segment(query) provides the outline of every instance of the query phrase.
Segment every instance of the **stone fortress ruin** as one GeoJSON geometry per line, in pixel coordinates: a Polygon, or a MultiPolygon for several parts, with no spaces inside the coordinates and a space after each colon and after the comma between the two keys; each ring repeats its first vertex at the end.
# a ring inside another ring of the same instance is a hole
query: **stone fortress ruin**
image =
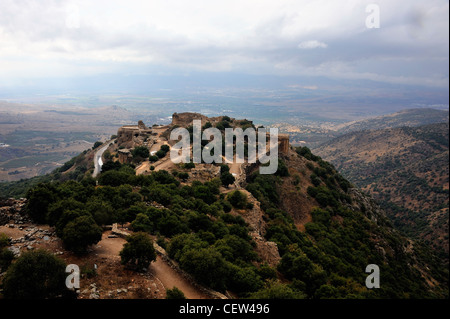
{"type": "Polygon", "coordinates": [[[137,145],[143,145],[146,140],[152,133],[152,129],[147,127],[142,121],[138,121],[138,125],[129,125],[123,126],[118,130],[117,137],[117,143],[122,146],[126,148],[131,148],[137,145]]]}
{"type": "MultiPolygon", "coordinates": [[[[143,121],[139,121],[137,125],[126,125],[119,128],[117,133],[118,159],[120,163],[128,163],[132,160],[131,150],[138,146],[145,146],[150,149],[155,144],[159,142],[163,139],[167,139],[171,128],[178,127],[187,127],[193,124],[193,120],[200,120],[203,127],[209,121],[213,127],[224,119],[224,116],[210,117],[197,113],[189,112],[184,112],[182,113],[174,113],[172,116],[172,123],[166,126],[149,128],[145,125],[143,121]]],[[[288,155],[289,151],[289,134],[278,134],[278,151],[280,155],[288,155]]],[[[230,118],[230,123],[237,123],[245,121],[247,125],[253,125],[253,122],[245,119],[241,120],[230,118]]]]}
{"type": "MultiPolygon", "coordinates": [[[[172,116],[172,121],[171,126],[177,126],[186,127],[192,125],[194,120],[201,120],[202,126],[209,122],[214,126],[218,123],[223,120],[223,116],[215,117],[208,117],[198,113],[188,112],[182,113],[174,113],[172,116]]],[[[279,154],[284,155],[288,155],[289,149],[289,134],[278,134],[278,148],[279,154]]],[[[231,121],[241,122],[245,120],[237,120],[231,117],[231,121]]],[[[253,122],[245,119],[246,123],[253,124],[253,122]]]]}

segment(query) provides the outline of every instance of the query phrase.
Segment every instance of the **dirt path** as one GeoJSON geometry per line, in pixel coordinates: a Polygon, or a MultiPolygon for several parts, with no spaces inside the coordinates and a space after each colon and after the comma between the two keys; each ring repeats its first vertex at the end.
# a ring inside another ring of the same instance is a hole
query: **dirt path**
{"type": "MultiPolygon", "coordinates": [[[[204,299],[211,298],[201,292],[180,274],[169,266],[159,255],[156,261],[151,263],[148,273],[152,276],[166,289],[171,289],[175,286],[182,291],[188,299],[204,299]]],[[[121,238],[107,238],[110,232],[108,231],[103,234],[102,239],[97,245],[95,252],[100,257],[105,257],[111,260],[120,260],[119,253],[126,241],[121,238]]]]}
{"type": "Polygon", "coordinates": [[[210,297],[200,291],[195,287],[180,274],[173,269],[165,262],[164,262],[160,256],[158,256],[156,262],[152,263],[149,269],[149,273],[160,280],[163,285],[165,289],[171,289],[175,286],[183,292],[188,299],[210,299],[210,297]]]}
{"type": "MultiPolygon", "coordinates": [[[[83,278],[81,285],[81,290],[90,289],[90,284],[96,283],[97,287],[101,289],[101,298],[165,298],[165,290],[173,288],[175,286],[182,291],[188,299],[210,299],[211,297],[203,293],[186,279],[182,275],[172,268],[158,255],[156,262],[152,262],[147,273],[141,274],[131,271],[127,271],[120,263],[120,258],[119,254],[127,240],[119,237],[113,238],[108,238],[112,231],[105,231],[102,235],[102,239],[96,245],[92,246],[90,254],[78,256],[64,250],[60,238],[52,237],[48,241],[41,240],[32,244],[34,249],[41,248],[54,252],[59,251],[64,251],[64,254],[60,256],[68,264],[72,263],[81,266],[88,264],[91,265],[98,264],[98,276],[89,279],[83,278]],[[124,293],[116,294],[117,289],[134,287],[134,290],[130,290],[128,296],[124,293]],[[144,296],[132,294],[139,289],[145,292],[144,296]],[[107,294],[113,292],[113,297],[107,294]],[[151,293],[146,290],[150,289],[151,293]]],[[[23,237],[28,233],[27,229],[38,227],[33,224],[22,225],[23,229],[17,227],[11,228],[7,226],[0,226],[0,233],[5,233],[9,238],[16,239],[23,237]]],[[[28,242],[20,244],[15,244],[22,252],[26,251],[26,246],[31,244],[28,242]]],[[[80,295],[80,299],[84,299],[89,298],[89,291],[80,295]]],[[[45,225],[38,225],[39,229],[49,230],[51,228],[45,225]]]]}

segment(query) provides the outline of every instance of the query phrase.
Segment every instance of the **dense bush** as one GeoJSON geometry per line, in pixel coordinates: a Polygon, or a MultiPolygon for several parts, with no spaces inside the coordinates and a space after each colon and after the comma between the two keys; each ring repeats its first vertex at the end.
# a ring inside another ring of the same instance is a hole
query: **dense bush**
{"type": "Polygon", "coordinates": [[[131,151],[133,158],[139,158],[144,159],[148,158],[150,154],[149,149],[145,146],[140,146],[136,147],[131,151]]]}
{"type": "Polygon", "coordinates": [[[247,195],[244,193],[238,190],[235,190],[233,191],[227,195],[227,199],[231,204],[232,206],[236,208],[243,209],[247,207],[247,195]]]}
{"type": "Polygon", "coordinates": [[[94,244],[98,243],[101,239],[102,233],[102,229],[96,224],[94,219],[91,216],[86,215],[80,216],[71,221],[67,223],[63,230],[62,240],[66,248],[77,253],[85,253],[88,246],[94,244]]]}
{"type": "Polygon", "coordinates": [[[148,267],[152,261],[156,261],[156,252],[153,246],[153,242],[148,234],[141,232],[136,233],[132,234],[126,238],[127,241],[124,245],[122,250],[120,251],[121,263],[132,269],[137,270],[141,270],[148,267]]]}
{"type": "Polygon", "coordinates": [[[66,296],[68,291],[65,285],[65,280],[67,275],[65,272],[66,265],[63,261],[47,251],[41,250],[37,250],[24,253],[9,267],[3,280],[3,295],[5,299],[41,299],[56,298],[66,296]]]}
{"type": "Polygon", "coordinates": [[[166,299],[186,299],[185,295],[184,294],[181,290],[176,287],[171,288],[173,289],[167,289],[166,292],[166,299]]]}

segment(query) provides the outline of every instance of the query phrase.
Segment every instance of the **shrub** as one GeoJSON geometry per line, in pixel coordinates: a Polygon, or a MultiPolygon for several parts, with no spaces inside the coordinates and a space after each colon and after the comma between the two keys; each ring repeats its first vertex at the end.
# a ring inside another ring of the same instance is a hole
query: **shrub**
{"type": "Polygon", "coordinates": [[[101,174],[99,178],[99,184],[101,185],[118,186],[123,185],[128,183],[131,175],[124,172],[111,170],[101,174]]]}
{"type": "Polygon", "coordinates": [[[26,198],[28,199],[27,206],[27,210],[31,218],[36,222],[41,223],[45,223],[49,205],[57,200],[57,193],[56,189],[53,185],[49,184],[39,184],[39,185],[31,189],[27,193],[26,198]]]}
{"type": "Polygon", "coordinates": [[[101,239],[102,233],[102,229],[97,225],[92,217],[84,215],[76,218],[76,219],[70,222],[64,227],[62,240],[67,249],[79,254],[81,253],[85,253],[88,246],[94,244],[98,243],[101,239]]]}
{"type": "Polygon", "coordinates": [[[137,270],[141,270],[148,267],[151,262],[156,260],[156,252],[153,246],[153,242],[149,235],[143,232],[137,232],[127,237],[127,243],[125,243],[122,249],[119,254],[121,258],[121,263],[132,269],[137,270]]]}
{"type": "Polygon", "coordinates": [[[95,149],[104,144],[103,143],[103,142],[100,141],[96,141],[94,144],[92,149],[95,149]]]}
{"type": "Polygon", "coordinates": [[[183,166],[183,168],[188,169],[196,168],[195,167],[195,163],[191,162],[187,162],[189,163],[184,163],[183,166]]]}
{"type": "Polygon", "coordinates": [[[224,289],[228,274],[226,263],[221,254],[216,249],[209,247],[210,248],[193,249],[186,251],[180,259],[180,266],[189,273],[193,275],[196,280],[211,287],[211,288],[220,290],[224,289]]]}
{"type": "Polygon", "coordinates": [[[162,158],[166,156],[166,152],[165,152],[161,150],[157,151],[155,154],[158,158],[162,158]]]}
{"type": "Polygon", "coordinates": [[[148,148],[144,146],[139,146],[135,148],[131,152],[133,156],[133,158],[139,158],[137,157],[144,158],[148,158],[150,154],[148,148]]]}
{"type": "Polygon", "coordinates": [[[41,299],[56,298],[65,294],[67,291],[65,284],[66,275],[65,270],[65,263],[60,259],[48,252],[43,250],[37,250],[35,251],[27,252],[17,259],[17,261],[10,266],[3,281],[3,294],[6,299],[41,299]]]}
{"type": "Polygon", "coordinates": [[[14,258],[14,254],[9,249],[5,248],[0,248],[0,273],[5,272],[11,264],[14,258]]]}
{"type": "Polygon", "coordinates": [[[221,174],[220,179],[223,186],[227,187],[235,182],[235,178],[232,174],[228,172],[225,172],[221,174]]]}
{"type": "Polygon", "coordinates": [[[184,294],[181,290],[176,287],[171,288],[173,289],[167,289],[166,292],[166,299],[186,299],[185,295],[184,294]]]}
{"type": "Polygon", "coordinates": [[[9,237],[4,233],[0,233],[0,249],[5,247],[9,245],[9,237]]]}
{"type": "Polygon", "coordinates": [[[143,232],[150,232],[152,228],[152,224],[149,218],[146,214],[142,213],[138,213],[140,214],[137,214],[136,218],[131,224],[131,228],[136,232],[142,231],[143,232]]]}
{"type": "Polygon", "coordinates": [[[161,150],[166,153],[170,150],[170,147],[167,145],[163,145],[160,147],[160,151],[161,150]]]}
{"type": "Polygon", "coordinates": [[[304,293],[294,290],[286,284],[284,284],[278,281],[272,280],[266,284],[266,287],[252,294],[250,298],[255,299],[304,299],[307,297],[304,293]]]}
{"type": "Polygon", "coordinates": [[[115,170],[119,170],[122,166],[121,162],[109,160],[103,164],[101,168],[101,172],[104,173],[108,171],[115,170]]]}
{"type": "Polygon", "coordinates": [[[243,209],[247,207],[247,198],[246,194],[238,190],[235,190],[228,195],[227,198],[231,205],[236,208],[243,209]]]}

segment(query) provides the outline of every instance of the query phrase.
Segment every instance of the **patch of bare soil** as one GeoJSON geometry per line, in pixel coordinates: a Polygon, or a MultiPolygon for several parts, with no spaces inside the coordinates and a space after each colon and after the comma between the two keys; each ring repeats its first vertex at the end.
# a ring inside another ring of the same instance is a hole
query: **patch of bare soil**
{"type": "Polygon", "coordinates": [[[78,299],[162,299],[166,297],[166,289],[176,287],[182,291],[188,299],[205,299],[210,297],[202,292],[175,270],[170,267],[159,255],[157,260],[151,264],[147,272],[136,272],[125,268],[121,263],[119,254],[126,240],[112,235],[111,231],[105,231],[100,242],[90,247],[87,254],[79,256],[65,250],[60,239],[54,235],[53,229],[46,225],[25,224],[21,225],[8,224],[0,227],[0,233],[4,233],[12,239],[12,247],[19,253],[34,249],[44,249],[53,253],[64,260],[66,264],[75,264],[79,266],[81,273],[79,294],[78,299]]]}

